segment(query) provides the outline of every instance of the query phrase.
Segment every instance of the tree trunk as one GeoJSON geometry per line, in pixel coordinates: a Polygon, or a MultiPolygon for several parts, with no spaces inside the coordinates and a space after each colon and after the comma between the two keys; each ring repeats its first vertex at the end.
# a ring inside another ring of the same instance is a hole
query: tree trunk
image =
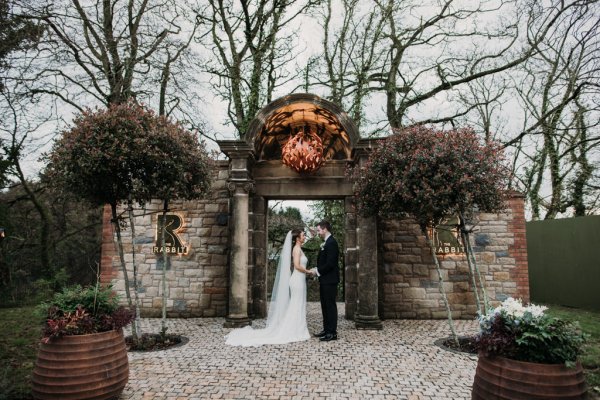
{"type": "Polygon", "coordinates": [[[161,231],[162,258],[163,262],[162,269],[162,304],[161,327],[161,334],[164,338],[168,329],[166,325],[166,306],[167,300],[166,289],[167,291],[166,282],[166,277],[167,263],[170,259],[166,256],[165,245],[166,216],[168,209],[168,200],[165,200],[163,209],[161,231]]]}
{"type": "Polygon", "coordinates": [[[130,223],[131,234],[132,250],[132,256],[133,278],[134,296],[136,316],[135,315],[136,323],[132,328],[138,329],[136,333],[138,336],[141,335],[140,318],[140,314],[138,280],[138,276],[135,253],[136,255],[135,244],[135,224],[133,212],[133,208],[131,198],[128,202],[128,215],[130,223]]]}
{"type": "Polygon", "coordinates": [[[436,255],[434,245],[426,229],[423,230],[433,258],[438,276],[438,287],[444,303],[447,313],[448,319],[448,323],[451,331],[452,337],[457,347],[461,346],[460,345],[458,340],[458,336],[455,329],[450,307],[445,290],[442,283],[444,283],[439,262],[436,255]]]}
{"type": "MultiPolygon", "coordinates": [[[[133,308],[133,303],[130,291],[129,279],[125,261],[121,233],[117,211],[117,203],[111,203],[112,218],[112,222],[114,226],[117,238],[117,248],[119,256],[121,266],[123,273],[124,282],[126,298],[128,303],[129,308],[133,308]]],[[[139,331],[137,327],[138,323],[136,318],[136,320],[132,321],[132,341],[136,346],[139,340],[137,332],[139,331]]]]}
{"type": "Polygon", "coordinates": [[[473,288],[479,313],[486,314],[488,309],[490,308],[489,300],[486,292],[484,283],[474,255],[469,236],[470,232],[466,229],[464,216],[461,212],[459,215],[460,221],[460,229],[467,258],[468,265],[472,281],[473,288]],[[483,298],[483,305],[481,302],[479,295],[477,281],[483,298]]]}
{"type": "Polygon", "coordinates": [[[482,306],[479,295],[479,290],[476,281],[474,268],[471,262],[471,256],[468,250],[468,245],[469,239],[467,231],[464,228],[464,226],[461,221],[461,225],[460,229],[461,235],[465,249],[470,278],[471,278],[471,283],[473,290],[475,298],[477,309],[478,314],[485,314],[485,309],[482,309],[482,306]]]}

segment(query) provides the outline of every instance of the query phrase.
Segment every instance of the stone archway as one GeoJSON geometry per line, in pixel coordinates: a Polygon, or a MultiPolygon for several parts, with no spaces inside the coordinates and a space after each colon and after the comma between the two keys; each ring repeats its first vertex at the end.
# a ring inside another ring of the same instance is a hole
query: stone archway
{"type": "Polygon", "coordinates": [[[356,126],[347,114],[334,104],[312,94],[292,94],[271,102],[260,111],[250,125],[243,140],[218,141],[221,150],[229,157],[229,174],[228,187],[232,196],[232,212],[228,310],[225,325],[229,327],[239,327],[250,323],[249,316],[262,317],[266,316],[266,258],[267,252],[266,203],[269,198],[288,199],[313,199],[344,198],[346,206],[345,246],[343,250],[346,268],[346,317],[354,320],[358,329],[382,329],[378,313],[377,229],[376,218],[361,218],[354,213],[352,183],[345,177],[347,165],[366,161],[367,150],[374,145],[374,141],[360,139],[356,126]],[[319,170],[311,174],[298,174],[281,163],[281,149],[298,126],[307,126],[319,135],[324,145],[324,163],[319,170]]]}

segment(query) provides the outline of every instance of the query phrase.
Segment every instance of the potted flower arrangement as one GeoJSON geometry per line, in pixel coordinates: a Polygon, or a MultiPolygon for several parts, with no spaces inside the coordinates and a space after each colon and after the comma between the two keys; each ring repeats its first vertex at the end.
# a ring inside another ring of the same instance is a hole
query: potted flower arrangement
{"type": "Polygon", "coordinates": [[[46,322],[43,329],[43,335],[32,378],[32,393],[36,399],[107,399],[117,397],[126,385],[129,371],[127,353],[122,328],[132,321],[134,314],[131,310],[118,305],[118,297],[114,295],[111,286],[103,287],[98,285],[88,287],[74,286],[54,295],[50,302],[42,304],[38,310],[46,314],[46,322]]]}
{"type": "Polygon", "coordinates": [[[480,331],[476,337],[476,344],[479,356],[472,394],[472,399],[584,399],[587,392],[581,365],[576,361],[585,338],[577,326],[569,322],[554,318],[545,313],[546,307],[531,304],[526,306],[518,299],[508,298],[500,306],[479,318],[480,331]]]}

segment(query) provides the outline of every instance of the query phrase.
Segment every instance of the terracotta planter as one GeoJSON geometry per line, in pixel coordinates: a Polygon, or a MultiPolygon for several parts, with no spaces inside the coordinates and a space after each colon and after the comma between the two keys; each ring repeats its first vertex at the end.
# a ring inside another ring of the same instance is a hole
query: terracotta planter
{"type": "Polygon", "coordinates": [[[578,362],[575,368],[568,368],[561,364],[544,364],[523,362],[500,357],[487,357],[479,355],[472,393],[472,399],[494,400],[499,399],[507,400],[560,399],[586,399],[587,390],[581,365],[578,362]]]}
{"type": "Polygon", "coordinates": [[[129,368],[126,348],[122,330],[85,335],[65,336],[54,340],[47,344],[41,344],[32,378],[32,394],[37,399],[110,399],[119,396],[128,381],[129,368]]]}

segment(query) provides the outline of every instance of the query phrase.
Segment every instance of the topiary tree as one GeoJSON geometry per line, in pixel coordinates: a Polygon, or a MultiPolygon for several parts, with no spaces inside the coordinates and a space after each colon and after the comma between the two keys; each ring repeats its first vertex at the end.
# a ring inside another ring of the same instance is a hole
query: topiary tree
{"type": "MultiPolygon", "coordinates": [[[[210,190],[210,169],[211,161],[206,151],[197,138],[178,124],[170,124],[168,129],[162,129],[151,137],[151,151],[147,154],[146,165],[143,170],[148,177],[145,189],[149,191],[149,195],[163,201],[161,241],[163,247],[165,243],[165,226],[166,216],[169,209],[169,204],[172,200],[179,199],[191,200],[203,197],[210,190]],[[164,146],[165,142],[173,142],[177,145],[164,146]]],[[[167,298],[166,275],[169,259],[163,248],[162,257],[162,273],[161,282],[162,288],[161,333],[162,339],[166,339],[167,328],[166,323],[166,310],[167,298]]]]}
{"type": "MultiPolygon", "coordinates": [[[[180,197],[188,199],[199,197],[208,190],[209,184],[208,156],[195,136],[164,116],[157,116],[151,111],[131,101],[99,110],[87,110],[75,118],[72,128],[62,133],[61,137],[56,141],[48,158],[47,175],[55,185],[96,205],[110,204],[117,240],[117,248],[124,277],[126,297],[130,308],[133,303],[125,261],[121,232],[122,219],[118,214],[118,205],[126,202],[132,233],[132,241],[135,235],[132,205],[136,202],[143,205],[153,198],[161,198],[167,205],[169,199],[180,197]]],[[[134,250],[133,265],[135,305],[139,319],[139,303],[137,285],[137,269],[134,250]]],[[[132,332],[135,343],[137,338],[139,324],[134,322],[132,332]]]]}
{"type": "MultiPolygon", "coordinates": [[[[386,217],[411,216],[415,218],[428,242],[438,274],[440,291],[447,311],[450,328],[455,339],[458,344],[449,305],[443,286],[443,281],[439,264],[428,228],[437,226],[446,217],[458,214],[467,252],[467,259],[470,269],[474,258],[468,240],[464,215],[475,207],[482,212],[496,212],[504,208],[506,187],[508,182],[508,169],[504,167],[502,149],[498,144],[490,142],[484,144],[472,129],[463,129],[444,131],[420,125],[396,131],[371,152],[369,158],[363,165],[353,168],[351,175],[355,182],[358,211],[364,215],[386,217]]],[[[471,269],[471,275],[478,306],[481,310],[475,282],[475,274],[471,269]]]]}

